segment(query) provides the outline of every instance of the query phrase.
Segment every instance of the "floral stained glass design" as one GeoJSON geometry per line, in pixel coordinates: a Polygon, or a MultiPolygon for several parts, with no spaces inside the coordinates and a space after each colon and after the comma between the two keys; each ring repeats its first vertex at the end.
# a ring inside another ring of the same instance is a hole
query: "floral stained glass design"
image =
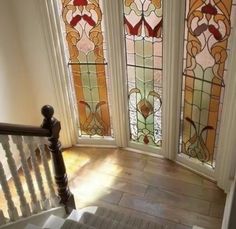
{"type": "Polygon", "coordinates": [[[102,23],[103,17],[102,8],[99,0],[62,0],[62,17],[65,24],[66,34],[66,38],[68,45],[70,58],[69,63],[73,77],[77,102],[81,135],[87,135],[91,136],[95,135],[106,136],[111,136],[111,127],[110,120],[108,96],[106,66],[107,65],[105,57],[104,41],[104,37],[102,29],[102,23]]]}
{"type": "Polygon", "coordinates": [[[181,152],[189,156],[197,159],[203,163],[206,163],[214,167],[214,164],[217,146],[217,141],[219,129],[219,124],[222,107],[224,86],[225,86],[225,79],[227,70],[226,66],[228,55],[228,45],[231,32],[231,26],[232,18],[235,14],[235,6],[232,0],[186,0],[185,45],[183,67],[182,104],[182,127],[180,140],[181,146],[181,152]]]}
{"type": "Polygon", "coordinates": [[[128,81],[129,103],[129,111],[131,140],[137,142],[147,145],[160,146],[162,137],[161,131],[162,83],[162,0],[124,0],[124,18],[125,34],[126,48],[127,70],[128,81]]]}

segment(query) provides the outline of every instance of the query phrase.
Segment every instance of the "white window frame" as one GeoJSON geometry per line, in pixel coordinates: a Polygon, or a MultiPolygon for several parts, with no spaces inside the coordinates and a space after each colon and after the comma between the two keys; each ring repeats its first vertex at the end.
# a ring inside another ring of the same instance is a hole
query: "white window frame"
{"type": "Polygon", "coordinates": [[[126,149],[151,155],[158,156],[163,156],[163,146],[161,147],[148,146],[140,143],[135,142],[130,140],[129,114],[128,107],[128,94],[127,87],[128,89],[127,74],[125,44],[124,28],[123,19],[124,16],[123,11],[123,0],[113,1],[105,0],[104,9],[104,19],[106,28],[109,28],[110,31],[106,30],[106,35],[110,50],[114,51],[108,51],[108,60],[111,77],[112,91],[112,97],[111,101],[112,105],[112,112],[114,132],[116,143],[118,147],[122,147],[126,149]],[[119,97],[119,100],[116,99],[119,97]]]}
{"type": "Polygon", "coordinates": [[[164,148],[169,152],[166,157],[177,162],[187,168],[212,180],[216,180],[219,186],[227,192],[234,178],[236,163],[235,149],[236,145],[236,108],[233,104],[236,99],[236,64],[236,56],[231,54],[236,53],[236,42],[232,42],[236,40],[236,29],[232,29],[232,33],[229,42],[230,52],[228,57],[227,66],[228,71],[223,104],[224,106],[221,118],[219,138],[215,170],[195,160],[190,160],[188,156],[183,154],[179,154],[180,113],[181,105],[181,98],[183,58],[184,32],[185,26],[184,22],[185,14],[185,0],[176,1],[166,0],[164,7],[164,15],[166,14],[164,22],[164,42],[166,41],[170,45],[164,44],[164,63],[169,63],[170,67],[164,64],[166,75],[164,71],[164,77],[168,77],[165,88],[168,88],[164,103],[168,104],[166,111],[163,115],[168,117],[164,123],[168,122],[162,130],[167,132],[163,137],[167,146],[164,148]],[[167,8],[169,13],[166,12],[167,8]]]}

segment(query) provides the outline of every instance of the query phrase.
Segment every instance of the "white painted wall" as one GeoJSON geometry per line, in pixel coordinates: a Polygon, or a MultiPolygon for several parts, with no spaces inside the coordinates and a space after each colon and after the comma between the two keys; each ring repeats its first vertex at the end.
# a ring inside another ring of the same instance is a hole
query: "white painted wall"
{"type": "MultiPolygon", "coordinates": [[[[50,59],[48,54],[47,45],[42,24],[42,20],[39,9],[35,0],[0,0],[0,122],[4,122],[34,125],[40,125],[42,121],[40,110],[43,105],[48,104],[52,105],[55,110],[55,116],[61,121],[63,117],[60,114],[58,107],[53,81],[50,59]]],[[[0,161],[2,162],[8,177],[10,175],[3,150],[0,145],[0,161]]],[[[64,146],[70,146],[70,142],[66,140],[65,133],[66,125],[62,122],[61,140],[64,146]]],[[[14,152],[17,166],[20,164],[19,156],[12,144],[11,146],[14,152]]]]}
{"type": "Polygon", "coordinates": [[[48,48],[48,40],[50,40],[49,34],[45,34],[45,29],[43,26],[43,22],[45,19],[40,12],[40,6],[38,0],[10,0],[12,7],[12,11],[16,19],[16,25],[18,33],[18,38],[23,51],[23,55],[25,60],[25,64],[27,71],[29,75],[28,80],[33,91],[32,95],[27,96],[31,96],[34,102],[34,117],[37,123],[41,123],[42,119],[40,112],[41,107],[46,104],[49,104],[53,106],[55,111],[55,117],[61,121],[62,128],[61,135],[60,139],[64,147],[71,146],[71,141],[68,135],[68,126],[63,116],[63,112],[60,108],[61,104],[65,101],[59,101],[56,94],[56,90],[54,84],[55,77],[60,77],[55,73],[55,69],[53,69],[52,60],[51,49],[48,48]]]}
{"type": "Polygon", "coordinates": [[[0,68],[0,122],[23,123],[28,124],[32,124],[37,121],[32,113],[35,109],[34,101],[32,97],[33,91],[30,84],[29,79],[29,75],[25,64],[23,52],[19,39],[19,34],[18,34],[15,16],[12,12],[12,7],[9,1],[0,0],[0,68]]]}
{"type": "Polygon", "coordinates": [[[18,35],[18,39],[23,51],[23,54],[27,71],[29,75],[28,79],[33,90],[32,98],[36,109],[35,112],[35,117],[38,122],[42,122],[42,117],[40,113],[40,110],[43,105],[48,104],[53,105],[55,108],[56,104],[54,90],[52,85],[50,64],[48,58],[47,49],[44,38],[39,12],[39,7],[37,7],[34,0],[10,0],[12,7],[12,12],[16,19],[16,27],[18,35]]]}
{"type": "MultiPolygon", "coordinates": [[[[12,12],[12,7],[9,1],[0,0],[0,70],[0,122],[20,123],[29,124],[33,124],[37,123],[37,119],[33,114],[36,109],[33,97],[33,89],[30,84],[29,80],[30,76],[27,70],[25,62],[23,50],[19,40],[19,35],[17,30],[17,26],[15,16],[12,12]]],[[[7,164],[4,151],[0,146],[0,159],[3,164],[7,177],[9,177],[10,173],[7,164]]],[[[13,144],[10,144],[14,154],[17,166],[20,166],[20,161],[18,153],[17,154],[13,144]]]]}
{"type": "Polygon", "coordinates": [[[231,182],[231,185],[229,193],[227,195],[226,202],[225,206],[223,220],[221,229],[232,229],[236,228],[236,220],[235,216],[236,212],[236,176],[233,182],[231,182]]]}
{"type": "Polygon", "coordinates": [[[26,124],[39,125],[42,121],[40,110],[43,105],[48,104],[52,105],[55,110],[55,115],[62,123],[61,140],[65,147],[71,146],[65,131],[67,127],[63,120],[59,107],[53,82],[53,73],[48,49],[41,17],[38,2],[34,0],[0,0],[0,32],[1,30],[0,41],[0,122],[5,122],[26,124]]]}

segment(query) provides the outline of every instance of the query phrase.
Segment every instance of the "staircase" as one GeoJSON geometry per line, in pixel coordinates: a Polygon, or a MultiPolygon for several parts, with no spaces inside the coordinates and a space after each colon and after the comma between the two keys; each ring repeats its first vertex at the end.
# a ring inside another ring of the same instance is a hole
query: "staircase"
{"type": "Polygon", "coordinates": [[[81,210],[73,210],[69,216],[65,219],[54,215],[51,215],[46,221],[42,227],[36,226],[37,225],[28,224],[24,229],[41,229],[45,228],[50,229],[135,229],[171,229],[167,226],[163,225],[142,219],[136,217],[132,215],[128,215],[124,213],[111,210],[101,207],[88,207],[81,210]]]}

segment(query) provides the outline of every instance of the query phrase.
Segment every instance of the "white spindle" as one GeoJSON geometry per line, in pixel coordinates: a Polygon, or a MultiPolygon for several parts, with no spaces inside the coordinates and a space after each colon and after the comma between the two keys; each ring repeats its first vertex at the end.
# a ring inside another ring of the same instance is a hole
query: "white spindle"
{"type": "Polygon", "coordinates": [[[20,208],[23,216],[30,216],[30,214],[31,214],[29,205],[26,200],[23,189],[20,179],[18,175],[17,169],[14,158],[13,159],[12,153],[10,149],[9,138],[7,135],[1,135],[0,138],[1,143],[3,148],[4,149],[7,160],[12,177],[18,194],[20,201],[20,208]]]}
{"type": "Polygon", "coordinates": [[[22,166],[28,188],[31,198],[31,206],[33,213],[36,213],[40,211],[41,210],[40,203],[37,198],[30,171],[27,161],[23,146],[23,140],[21,136],[12,136],[12,139],[13,141],[16,145],[20,155],[22,166]]]}
{"type": "Polygon", "coordinates": [[[0,210],[0,225],[2,225],[6,223],[6,219],[5,218],[2,210],[0,210]]]}
{"type": "Polygon", "coordinates": [[[8,184],[7,180],[3,167],[2,163],[0,161],[0,181],[1,185],[5,198],[7,202],[8,212],[10,220],[14,221],[18,219],[19,217],[17,210],[12,199],[12,197],[8,184]]]}
{"type": "Polygon", "coordinates": [[[36,152],[35,151],[37,148],[37,143],[35,138],[33,137],[23,137],[25,142],[28,146],[29,152],[30,150],[31,160],[32,166],[35,173],[35,177],[36,177],[38,187],[40,192],[41,200],[42,205],[43,209],[49,209],[50,207],[49,201],[46,197],[45,189],[44,188],[42,176],[40,171],[36,156],[36,152]]]}
{"type": "Polygon", "coordinates": [[[53,184],[54,183],[52,177],[51,171],[49,165],[45,149],[45,144],[49,143],[48,142],[46,138],[38,138],[38,145],[40,152],[41,157],[44,168],[45,173],[46,175],[47,183],[49,188],[50,194],[50,199],[51,207],[55,207],[58,206],[59,202],[59,200],[57,196],[56,195],[55,190],[53,184]]]}

